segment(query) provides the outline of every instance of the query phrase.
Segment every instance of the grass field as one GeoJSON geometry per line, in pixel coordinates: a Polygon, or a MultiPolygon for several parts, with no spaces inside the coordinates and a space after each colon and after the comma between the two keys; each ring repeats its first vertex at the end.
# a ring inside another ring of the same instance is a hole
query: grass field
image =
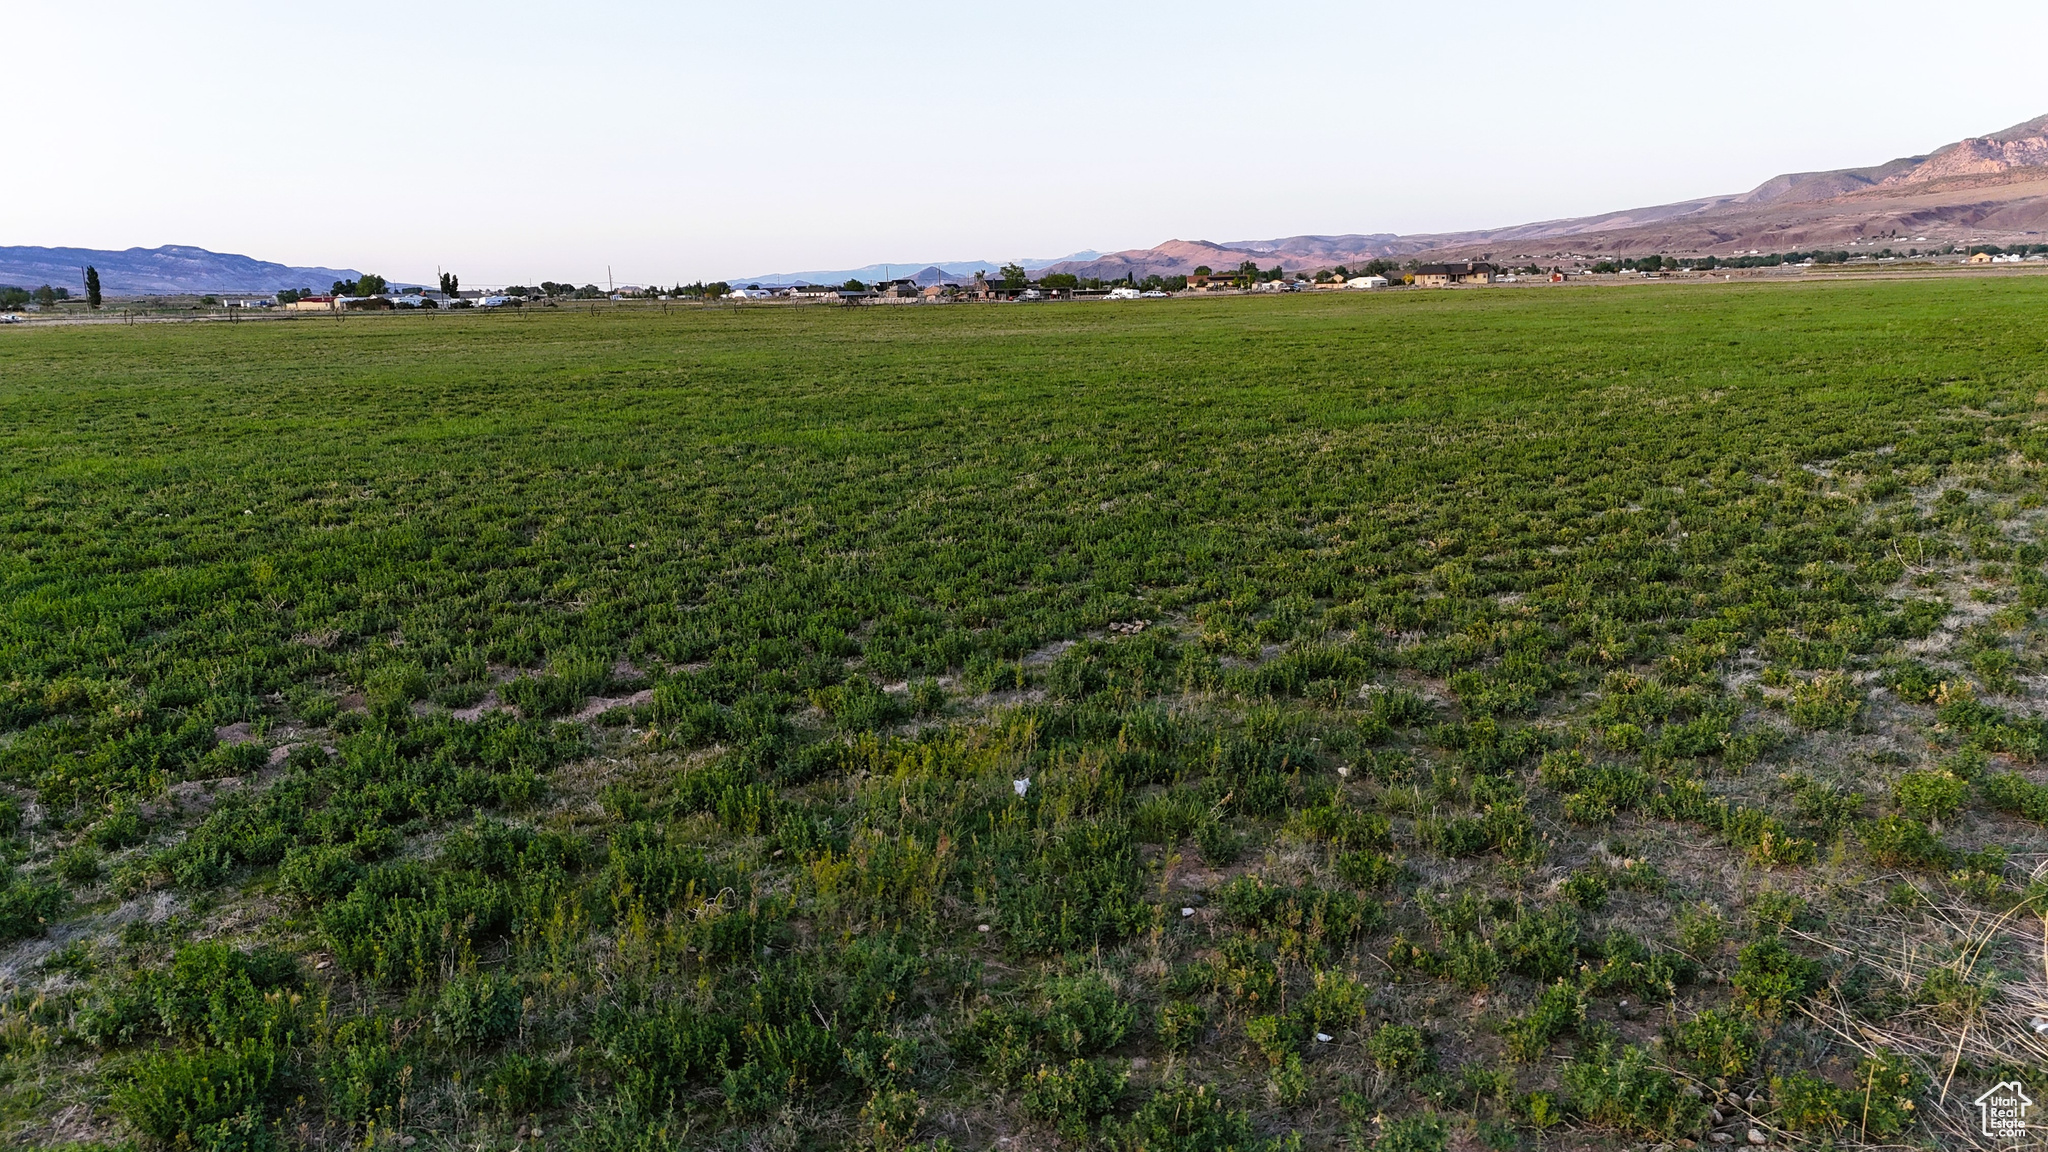
{"type": "Polygon", "coordinates": [[[2018,279],[1469,292],[1104,305],[353,317],[343,322],[90,326],[0,332],[0,1064],[0,1134],[19,1144],[620,1150],[706,1148],[1533,1149],[1707,1142],[1966,1145],[1979,1093],[2005,1078],[2048,1092],[2042,918],[2048,912],[2043,519],[2048,282],[2018,279]]]}

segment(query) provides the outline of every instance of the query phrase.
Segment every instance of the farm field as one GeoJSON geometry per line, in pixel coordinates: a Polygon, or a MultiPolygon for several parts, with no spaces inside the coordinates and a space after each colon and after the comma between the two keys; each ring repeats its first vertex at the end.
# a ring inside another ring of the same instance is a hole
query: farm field
{"type": "Polygon", "coordinates": [[[1963,279],[1184,300],[1138,304],[351,317],[343,322],[48,327],[0,331],[0,1137],[25,1147],[547,1149],[1446,1149],[1970,1145],[1980,1093],[2007,1079],[2046,1100],[2048,915],[2047,541],[2048,279],[1963,279]]]}

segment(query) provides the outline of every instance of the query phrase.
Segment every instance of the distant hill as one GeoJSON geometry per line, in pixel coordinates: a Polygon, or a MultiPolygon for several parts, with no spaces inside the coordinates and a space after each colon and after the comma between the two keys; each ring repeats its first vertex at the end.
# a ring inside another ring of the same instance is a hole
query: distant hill
{"type": "Polygon", "coordinates": [[[1202,264],[1221,271],[1247,260],[1303,271],[1382,258],[1475,258],[1508,261],[1559,259],[1577,255],[1726,255],[1751,249],[1768,252],[1843,246],[1854,240],[1877,240],[1897,248],[1971,242],[2048,243],[2048,115],[1982,137],[1966,139],[1925,154],[1864,168],[1779,175],[1744,193],[1494,229],[1442,234],[1301,236],[1262,241],[1169,241],[1158,246],[1063,262],[1044,269],[1106,279],[1187,274],[1202,264]]]}
{"type": "Polygon", "coordinates": [[[357,280],[361,273],[353,269],[290,266],[188,246],[168,245],[151,249],[103,250],[37,247],[0,247],[0,284],[32,288],[44,284],[69,288],[74,294],[83,293],[83,268],[91,264],[99,273],[104,294],[113,295],[145,295],[237,292],[268,293],[287,288],[327,289],[335,280],[357,280]]]}
{"type": "MultiPolygon", "coordinates": [[[[901,262],[893,264],[872,264],[858,268],[774,273],[740,277],[726,277],[727,282],[736,285],[783,286],[797,284],[841,284],[853,278],[865,282],[893,278],[916,279],[923,284],[971,279],[977,270],[993,277],[1007,261],[956,261],[952,262],[901,262]]],[[[1021,259],[1013,262],[1030,271],[1067,263],[1093,260],[1102,255],[1092,250],[1049,259],[1021,259]]]]}

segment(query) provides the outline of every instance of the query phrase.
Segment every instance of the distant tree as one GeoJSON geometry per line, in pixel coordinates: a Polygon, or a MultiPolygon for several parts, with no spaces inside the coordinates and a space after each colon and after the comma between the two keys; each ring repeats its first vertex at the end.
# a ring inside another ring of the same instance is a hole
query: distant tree
{"type": "Polygon", "coordinates": [[[1193,271],[1193,275],[1198,276],[1208,276],[1213,274],[1212,270],[1209,266],[1204,265],[1196,267],[1193,271]]]}
{"type": "Polygon", "coordinates": [[[1236,283],[1241,286],[1248,286],[1260,279],[1261,273],[1259,268],[1255,261],[1248,260],[1241,263],[1237,269],[1234,278],[1236,283]]]}
{"type": "Polygon", "coordinates": [[[1002,286],[1007,289],[1015,290],[1024,288],[1028,283],[1028,275],[1021,265],[1013,263],[1002,266],[1000,270],[1002,278],[1002,286]]]}
{"type": "Polygon", "coordinates": [[[858,279],[850,279],[842,285],[842,290],[859,292],[866,290],[866,285],[858,279]]]}
{"type": "Polygon", "coordinates": [[[89,307],[96,310],[101,307],[103,298],[100,278],[94,266],[88,265],[86,269],[84,281],[89,307]]]}
{"type": "Polygon", "coordinates": [[[1054,273],[1042,276],[1040,282],[1043,287],[1053,289],[1073,289],[1080,286],[1079,278],[1075,274],[1061,273],[1054,273]]]}
{"type": "Polygon", "coordinates": [[[33,294],[35,302],[44,307],[53,307],[60,297],[55,289],[46,284],[37,288],[33,294]]]}
{"type": "Polygon", "coordinates": [[[19,287],[7,286],[0,286],[0,311],[20,311],[32,300],[32,294],[27,290],[19,287]]]}
{"type": "Polygon", "coordinates": [[[382,277],[372,273],[366,273],[355,283],[356,291],[352,294],[360,296],[374,296],[384,294],[388,289],[388,282],[382,277]]]}
{"type": "Polygon", "coordinates": [[[275,298],[280,305],[288,305],[296,302],[311,293],[305,293],[300,290],[290,289],[285,289],[277,292],[275,298]]]}
{"type": "Polygon", "coordinates": [[[1334,278],[1338,280],[1347,280],[1351,278],[1351,274],[1344,265],[1339,265],[1331,270],[1334,278]]]}
{"type": "Polygon", "coordinates": [[[439,275],[440,291],[451,299],[458,295],[459,287],[459,278],[455,273],[444,272],[439,275]]]}
{"type": "Polygon", "coordinates": [[[350,281],[337,280],[332,283],[329,294],[336,296],[352,295],[354,284],[350,281]]]}

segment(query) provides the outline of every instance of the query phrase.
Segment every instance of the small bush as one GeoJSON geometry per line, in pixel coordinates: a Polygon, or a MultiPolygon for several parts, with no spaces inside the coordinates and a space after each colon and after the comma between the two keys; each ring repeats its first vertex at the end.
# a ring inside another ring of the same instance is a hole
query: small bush
{"type": "Polygon", "coordinates": [[[454,977],[443,986],[433,1012],[434,1033],[454,1050],[464,1051],[495,1043],[513,1034],[518,1028],[522,1010],[522,994],[514,982],[501,976],[487,975],[467,975],[454,977]]]}
{"type": "Polygon", "coordinates": [[[1528,1062],[1541,1058],[1557,1036],[1575,1030],[1583,1023],[1586,1007],[1585,999],[1579,989],[1560,979],[1544,990],[1527,1013],[1505,1024],[1503,1030],[1509,1055],[1514,1060],[1528,1062]]]}
{"type": "Polygon", "coordinates": [[[1156,1028],[1161,1041],[1170,1053],[1183,1054],[1191,1050],[1202,1034],[1206,1023],[1206,1012],[1200,1005],[1184,1002],[1173,1002],[1164,1005],[1159,1009],[1156,1028]]]}
{"type": "Polygon", "coordinates": [[[1832,1134],[1838,1132],[1845,1121],[1842,1109],[1844,1092],[1831,1083],[1807,1072],[1795,1071],[1786,1076],[1770,1078],[1771,1092],[1777,1106],[1777,1123],[1788,1131],[1806,1134],[1832,1134]]]}
{"type": "Polygon", "coordinates": [[[1445,1121],[1437,1116],[1425,1115],[1388,1121],[1371,1145],[1375,1152],[1444,1152],[1448,1146],[1449,1128],[1445,1121]]]}
{"type": "Polygon", "coordinates": [[[1429,1070],[1433,1061],[1424,1032],[1419,1027],[1388,1024],[1378,1029],[1368,1043],[1368,1052],[1377,1068],[1382,1071],[1403,1075],[1412,1075],[1429,1070]]]}
{"type": "Polygon", "coordinates": [[[1848,723],[1860,708],[1861,698],[1847,675],[1831,671],[1793,685],[1788,713],[1795,724],[1808,729],[1840,728],[1848,723]]]}
{"type": "Polygon", "coordinates": [[[1661,1140],[1693,1135],[1705,1126],[1706,1106],[1702,1101],[1683,1092],[1676,1076],[1658,1067],[1645,1050],[1631,1045],[1618,1048],[1610,1038],[1565,1067],[1563,1078],[1588,1123],[1653,1140],[1661,1140]]]}
{"type": "Polygon", "coordinates": [[[1730,979],[1745,1007],[1762,1019],[1776,1019],[1788,1008],[1812,993],[1824,981],[1822,964],[1791,952],[1778,937],[1772,936],[1748,944],[1740,951],[1738,969],[1730,979]]]}
{"type": "Polygon", "coordinates": [[[1609,883],[1605,874],[1598,871],[1581,871],[1571,875],[1561,887],[1561,894],[1572,903],[1588,911],[1598,911],[1605,904],[1609,894],[1609,883]]]}
{"type": "Polygon", "coordinates": [[[489,1105],[506,1114],[530,1114],[557,1106],[568,1097],[571,1081],[564,1069],[546,1058],[511,1052],[478,1079],[477,1092],[489,1105]]]}
{"type": "Polygon", "coordinates": [[[1968,783],[1945,769],[1908,772],[1893,785],[1893,798],[1901,811],[1915,819],[1936,821],[1949,820],[1960,812],[1967,795],[1968,783]]]}
{"type": "Polygon", "coordinates": [[[1945,844],[1923,824],[1893,814],[1864,823],[1859,830],[1859,835],[1874,860],[1882,866],[1894,868],[1913,868],[1932,871],[1944,871],[1952,856],[1945,844]]]}
{"type": "Polygon", "coordinates": [[[98,879],[101,869],[101,861],[99,851],[91,843],[80,842],[61,852],[56,859],[56,872],[66,881],[73,884],[88,884],[98,879]]]}
{"type": "Polygon", "coordinates": [[[1135,1111],[1122,1133],[1122,1146],[1132,1152],[1253,1152],[1268,1145],[1254,1136],[1247,1113],[1228,1107],[1209,1085],[1170,1085],[1160,1089],[1135,1111]]]}
{"type": "Polygon", "coordinates": [[[1026,1114],[1051,1122],[1064,1138],[1076,1141],[1085,1140],[1096,1119],[1112,1111],[1128,1079],[1128,1073],[1112,1072],[1097,1062],[1076,1058],[1063,1066],[1043,1066],[1025,1080],[1021,1101],[1026,1114]]]}
{"type": "Polygon", "coordinates": [[[257,1128],[281,1063],[280,1054],[267,1044],[252,1040],[234,1047],[153,1053],[144,1057],[112,1094],[113,1107],[148,1137],[167,1144],[180,1143],[198,1147],[218,1146],[221,1135],[257,1128]]]}
{"type": "Polygon", "coordinates": [[[1224,867],[1236,862],[1243,849],[1243,838],[1225,823],[1217,820],[1209,820],[1197,830],[1197,847],[1204,862],[1216,867],[1224,867]]]}
{"type": "Polygon", "coordinates": [[[1753,1064],[1760,1052],[1756,1030],[1750,1022],[1731,1012],[1719,1009],[1710,1009],[1699,1013],[1668,1035],[1667,1051],[1702,1077],[1721,1077],[1733,1081],[1739,1080],[1753,1064]]]}

